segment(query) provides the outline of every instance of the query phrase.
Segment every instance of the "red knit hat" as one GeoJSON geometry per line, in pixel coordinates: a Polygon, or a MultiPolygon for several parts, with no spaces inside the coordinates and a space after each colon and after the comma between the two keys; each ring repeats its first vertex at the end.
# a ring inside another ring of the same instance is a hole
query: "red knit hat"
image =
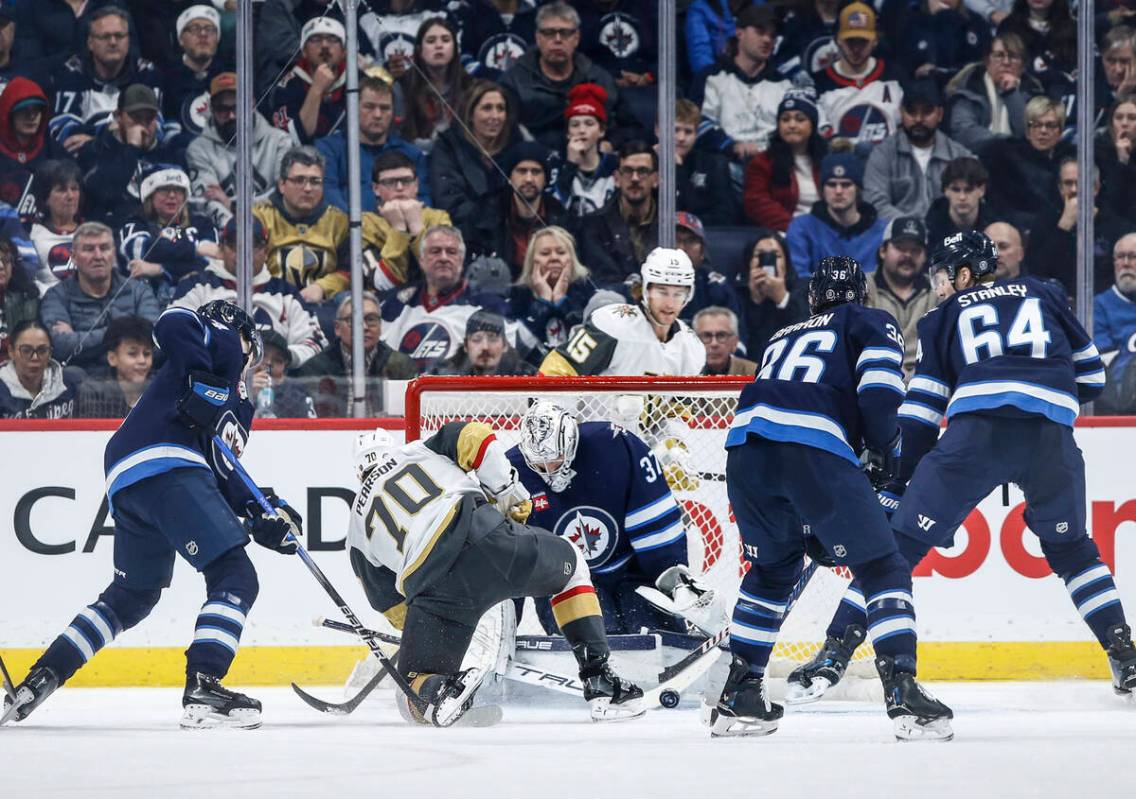
{"type": "Polygon", "coordinates": [[[568,93],[568,105],[564,113],[564,119],[568,120],[576,116],[593,116],[606,126],[607,118],[605,107],[608,97],[606,90],[600,85],[593,83],[582,83],[571,88],[568,93]]]}

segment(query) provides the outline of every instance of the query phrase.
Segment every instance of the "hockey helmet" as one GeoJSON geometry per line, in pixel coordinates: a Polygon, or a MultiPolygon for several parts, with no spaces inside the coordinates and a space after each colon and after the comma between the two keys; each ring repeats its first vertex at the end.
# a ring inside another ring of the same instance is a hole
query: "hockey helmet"
{"type": "Polygon", "coordinates": [[[863,304],[867,293],[866,278],[860,264],[853,258],[846,256],[830,256],[821,259],[810,279],[808,288],[811,313],[816,314],[832,306],[849,303],[863,304]]]}
{"type": "Polygon", "coordinates": [[[650,285],[668,285],[684,287],[688,289],[684,305],[690,301],[693,295],[695,280],[695,270],[689,257],[683,250],[658,247],[650,252],[641,267],[642,288],[645,297],[650,285]]]}
{"type": "Polygon", "coordinates": [[[976,282],[984,276],[994,276],[997,265],[997,248],[993,241],[983,232],[973,230],[954,234],[945,238],[941,246],[931,256],[931,273],[945,268],[952,285],[956,279],[959,267],[967,266],[976,282]]]}
{"type": "Polygon", "coordinates": [[[359,434],[353,442],[353,458],[358,478],[362,482],[366,477],[368,472],[379,463],[381,453],[396,446],[390,433],[381,427],[371,431],[359,434]]]}
{"type": "Polygon", "coordinates": [[[196,311],[202,318],[220,323],[238,332],[249,345],[249,352],[245,363],[251,368],[257,366],[263,358],[264,348],[262,338],[251,316],[237,305],[225,300],[213,300],[199,307],[196,311]]]}
{"type": "Polygon", "coordinates": [[[578,446],[579,434],[578,422],[573,415],[558,405],[547,400],[537,400],[529,408],[521,419],[521,433],[519,449],[527,465],[540,476],[554,492],[561,492],[569,486],[576,473],[571,467],[578,446]]]}

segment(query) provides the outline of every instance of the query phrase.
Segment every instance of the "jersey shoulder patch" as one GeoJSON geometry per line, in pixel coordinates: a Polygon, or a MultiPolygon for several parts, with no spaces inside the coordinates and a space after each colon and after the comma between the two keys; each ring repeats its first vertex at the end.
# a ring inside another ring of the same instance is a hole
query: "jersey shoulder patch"
{"type": "Polygon", "coordinates": [[[629,304],[614,304],[598,308],[592,315],[589,321],[599,330],[613,336],[630,335],[641,330],[641,324],[645,317],[637,306],[629,304]]]}

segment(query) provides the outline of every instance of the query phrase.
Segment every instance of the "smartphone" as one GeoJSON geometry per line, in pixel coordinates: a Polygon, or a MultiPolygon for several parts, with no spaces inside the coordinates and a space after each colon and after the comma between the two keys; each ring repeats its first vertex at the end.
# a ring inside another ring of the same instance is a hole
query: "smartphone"
{"type": "Polygon", "coordinates": [[[777,278],[777,271],[776,267],[777,257],[775,252],[766,251],[759,254],[759,264],[770,278],[777,278]]]}

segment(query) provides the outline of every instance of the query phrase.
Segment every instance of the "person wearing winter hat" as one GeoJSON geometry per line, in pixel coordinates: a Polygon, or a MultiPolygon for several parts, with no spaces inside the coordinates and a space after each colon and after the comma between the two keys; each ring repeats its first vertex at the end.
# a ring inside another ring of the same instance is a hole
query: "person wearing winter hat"
{"type": "Polygon", "coordinates": [[[792,262],[802,276],[810,275],[822,257],[843,255],[855,258],[868,273],[874,268],[876,252],[881,244],[886,221],[878,217],[875,208],[861,198],[863,167],[859,159],[851,152],[833,152],[823,158],[820,170],[821,200],[814,204],[809,214],[796,217],[789,225],[787,236],[792,262]]]}
{"type": "Polygon", "coordinates": [[[516,350],[510,346],[506,331],[505,317],[491,311],[482,309],[473,313],[467,321],[463,344],[452,357],[438,363],[430,373],[441,375],[471,375],[475,376],[532,375],[536,373],[536,367],[520,359],[516,350]]]}
{"type": "Polygon", "coordinates": [[[221,37],[221,16],[212,5],[195,4],[187,8],[177,16],[175,28],[180,57],[162,69],[161,99],[164,118],[178,121],[184,130],[197,136],[207,123],[211,81],[217,76],[233,68],[230,59],[218,56],[221,37]]]}
{"type": "Polygon", "coordinates": [[[305,144],[333,132],[345,119],[345,74],[344,70],[346,33],[342,23],[330,16],[319,16],[311,19],[302,27],[300,39],[300,55],[294,66],[277,87],[275,95],[276,108],[272,116],[273,124],[290,133],[297,144],[305,144]]]}
{"type": "Polygon", "coordinates": [[[618,166],[618,159],[613,154],[600,152],[599,144],[606,134],[608,118],[606,110],[608,94],[601,85],[583,82],[568,91],[568,104],[564,112],[567,128],[567,141],[563,162],[557,173],[555,197],[576,217],[601,209],[615,192],[614,173],[618,166]]]}

